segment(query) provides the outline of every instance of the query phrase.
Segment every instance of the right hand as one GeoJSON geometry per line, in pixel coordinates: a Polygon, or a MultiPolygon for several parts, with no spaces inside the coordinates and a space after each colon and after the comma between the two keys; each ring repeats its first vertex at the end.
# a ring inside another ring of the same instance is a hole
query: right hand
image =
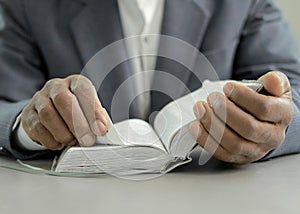
{"type": "Polygon", "coordinates": [[[35,142],[42,145],[48,149],[53,150],[60,150],[67,146],[72,146],[78,144],[78,143],[84,146],[91,146],[95,144],[96,136],[104,135],[108,130],[108,120],[106,110],[102,107],[97,95],[95,88],[89,79],[80,75],[73,75],[63,79],[53,79],[47,82],[43,88],[34,95],[30,103],[23,109],[21,123],[28,136],[35,142]]]}

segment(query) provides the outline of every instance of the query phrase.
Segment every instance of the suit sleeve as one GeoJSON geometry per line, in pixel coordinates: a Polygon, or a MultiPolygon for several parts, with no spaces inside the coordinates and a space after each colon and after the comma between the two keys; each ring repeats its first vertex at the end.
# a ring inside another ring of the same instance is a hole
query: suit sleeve
{"type": "Polygon", "coordinates": [[[22,159],[32,158],[43,154],[45,153],[37,153],[21,150],[15,146],[12,137],[12,127],[15,122],[17,117],[36,91],[40,89],[47,79],[47,73],[44,67],[37,47],[34,42],[34,40],[30,34],[30,30],[26,22],[26,13],[23,5],[23,1],[14,0],[6,1],[1,0],[0,3],[0,148],[1,146],[0,154],[11,156],[22,159]]]}
{"type": "Polygon", "coordinates": [[[273,157],[300,152],[300,145],[299,141],[300,137],[300,60],[296,43],[287,24],[283,20],[280,12],[272,0],[258,0],[253,2],[252,6],[249,12],[248,20],[245,24],[242,34],[241,40],[236,54],[236,58],[234,66],[233,79],[256,79],[271,70],[278,70],[284,72],[288,77],[291,83],[292,88],[294,111],[294,116],[292,121],[287,130],[285,140],[279,148],[273,151],[263,159],[268,159],[273,157]]]}

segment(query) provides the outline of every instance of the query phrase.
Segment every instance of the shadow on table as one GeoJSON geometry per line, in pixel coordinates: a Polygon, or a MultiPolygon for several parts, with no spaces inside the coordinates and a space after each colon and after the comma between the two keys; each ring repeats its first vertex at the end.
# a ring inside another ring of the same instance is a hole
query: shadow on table
{"type": "Polygon", "coordinates": [[[196,150],[191,155],[193,161],[187,164],[181,166],[173,170],[171,173],[190,173],[194,174],[203,173],[221,173],[234,171],[243,170],[244,166],[233,164],[231,164],[220,161],[213,157],[210,158],[208,162],[203,165],[199,165],[199,159],[201,152],[202,151],[196,150]]]}

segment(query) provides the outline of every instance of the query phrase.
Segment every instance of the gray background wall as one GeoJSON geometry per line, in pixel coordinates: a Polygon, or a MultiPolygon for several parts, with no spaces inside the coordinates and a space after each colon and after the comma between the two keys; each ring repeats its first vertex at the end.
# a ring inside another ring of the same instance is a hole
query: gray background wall
{"type": "Polygon", "coordinates": [[[298,0],[274,0],[281,9],[284,17],[287,21],[289,23],[290,27],[294,34],[296,38],[298,43],[298,47],[300,47],[300,5],[300,1],[298,0]]]}

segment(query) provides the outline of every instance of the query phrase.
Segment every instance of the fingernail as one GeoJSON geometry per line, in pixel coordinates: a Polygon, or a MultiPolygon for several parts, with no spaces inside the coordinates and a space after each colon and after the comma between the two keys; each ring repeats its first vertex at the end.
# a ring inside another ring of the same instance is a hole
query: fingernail
{"type": "Polygon", "coordinates": [[[205,114],[206,110],[203,105],[202,103],[196,103],[194,106],[193,110],[195,115],[197,118],[198,119],[200,120],[205,114]]]}
{"type": "Polygon", "coordinates": [[[208,99],[208,103],[211,107],[215,107],[216,106],[220,103],[220,99],[218,94],[217,93],[213,93],[209,95],[208,99]]]}
{"type": "Polygon", "coordinates": [[[231,83],[227,83],[224,87],[223,90],[226,96],[229,97],[230,97],[233,91],[234,91],[234,87],[231,83]]]}
{"type": "Polygon", "coordinates": [[[93,127],[92,127],[94,132],[97,136],[101,136],[107,133],[108,129],[106,125],[104,125],[101,121],[97,120],[93,125],[93,127]]]}
{"type": "Polygon", "coordinates": [[[285,80],[284,76],[277,72],[275,72],[275,74],[280,80],[280,85],[283,89],[285,85],[283,84],[286,82],[286,78],[285,80]]]}
{"type": "Polygon", "coordinates": [[[199,122],[193,122],[192,124],[191,122],[189,129],[190,127],[190,132],[195,139],[198,139],[201,133],[201,128],[200,130],[199,122]]]}
{"type": "Polygon", "coordinates": [[[87,134],[80,139],[80,144],[86,146],[90,146],[94,145],[95,141],[95,136],[91,134],[87,134]]]}

